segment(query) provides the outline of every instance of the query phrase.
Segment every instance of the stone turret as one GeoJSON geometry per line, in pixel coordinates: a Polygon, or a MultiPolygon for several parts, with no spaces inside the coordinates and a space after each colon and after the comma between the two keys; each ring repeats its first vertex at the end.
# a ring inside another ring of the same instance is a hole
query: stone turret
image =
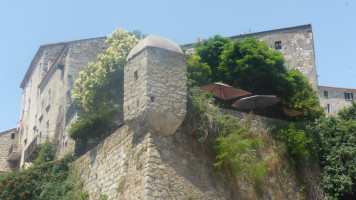
{"type": "Polygon", "coordinates": [[[187,93],[186,82],[187,78],[186,73],[186,61],[185,56],[179,46],[171,40],[152,35],[150,35],[132,49],[127,58],[127,62],[124,69],[124,117],[125,123],[129,125],[135,132],[142,132],[147,130],[151,130],[166,135],[172,135],[181,124],[186,114],[186,103],[187,93]]]}

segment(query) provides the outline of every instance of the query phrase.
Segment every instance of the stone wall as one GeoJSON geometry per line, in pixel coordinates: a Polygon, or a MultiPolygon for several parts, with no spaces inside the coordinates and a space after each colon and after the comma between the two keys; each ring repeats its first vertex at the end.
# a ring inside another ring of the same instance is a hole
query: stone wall
{"type": "Polygon", "coordinates": [[[18,140],[18,136],[16,128],[1,132],[0,133],[0,174],[5,172],[8,171],[13,171],[18,169],[18,163],[15,161],[8,161],[9,155],[9,150],[13,144],[14,146],[12,151],[19,152],[18,146],[17,144],[18,140]]]}
{"type": "Polygon", "coordinates": [[[186,111],[186,99],[187,91],[186,84],[187,78],[186,73],[186,63],[185,56],[179,46],[170,40],[156,36],[150,35],[133,48],[128,55],[127,62],[124,69],[124,113],[125,123],[129,124],[136,124],[132,128],[140,127],[142,129],[150,129],[168,135],[173,134],[184,119],[186,111]]]}
{"type": "Polygon", "coordinates": [[[356,89],[344,88],[331,87],[323,86],[319,86],[318,88],[318,92],[320,101],[320,105],[325,107],[326,109],[326,114],[329,115],[337,115],[340,110],[346,107],[350,107],[352,104],[351,100],[355,100],[356,96],[356,89]],[[350,94],[350,99],[346,99],[345,96],[345,92],[350,94]],[[329,111],[328,113],[327,106],[329,103],[329,111]],[[326,93],[324,96],[324,91],[326,91],[326,93]]]}
{"type": "MultiPolygon", "coordinates": [[[[98,199],[100,195],[107,194],[110,199],[234,199],[233,192],[238,199],[298,199],[303,195],[298,188],[297,177],[293,167],[286,158],[276,150],[278,146],[269,131],[269,123],[275,120],[257,116],[252,116],[254,129],[261,132],[259,136],[265,145],[263,156],[271,155],[268,165],[268,175],[263,185],[263,193],[259,194],[249,182],[243,179],[237,179],[236,187],[232,187],[231,180],[213,166],[214,157],[204,149],[194,136],[189,134],[183,124],[171,137],[150,131],[143,135],[137,135],[126,125],[120,128],[96,147],[78,159],[74,164],[80,172],[84,181],[84,190],[88,191],[91,199],[98,199]]],[[[221,110],[226,114],[231,114],[243,122],[248,114],[227,110],[221,110]]]]}
{"type": "Polygon", "coordinates": [[[79,72],[85,68],[89,62],[95,61],[98,54],[104,50],[109,45],[105,44],[106,37],[73,41],[46,45],[42,45],[38,51],[26,75],[22,84],[23,90],[21,119],[23,124],[20,130],[20,143],[22,151],[21,155],[20,166],[24,168],[24,152],[32,141],[36,138],[38,144],[48,140],[54,143],[57,148],[57,156],[60,157],[62,156],[73,148],[73,141],[68,138],[68,130],[66,122],[66,115],[68,110],[73,103],[70,92],[74,86],[74,82],[78,77],[79,72]]]}

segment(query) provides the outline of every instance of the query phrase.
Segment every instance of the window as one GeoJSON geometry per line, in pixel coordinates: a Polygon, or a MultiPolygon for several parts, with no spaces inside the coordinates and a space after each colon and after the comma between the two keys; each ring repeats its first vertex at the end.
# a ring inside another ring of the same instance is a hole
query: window
{"type": "Polygon", "coordinates": [[[328,113],[332,113],[333,112],[333,108],[332,104],[325,104],[325,112],[328,113]]]}
{"type": "Polygon", "coordinates": [[[134,79],[137,80],[138,78],[138,71],[135,71],[134,74],[134,79]]]}
{"type": "Polygon", "coordinates": [[[346,100],[352,100],[353,98],[353,93],[349,92],[345,92],[344,95],[346,100]]]}
{"type": "Polygon", "coordinates": [[[27,139],[25,139],[24,142],[25,146],[27,143],[27,139]]]}
{"type": "Polygon", "coordinates": [[[155,97],[153,96],[151,96],[150,99],[151,102],[154,102],[155,101],[155,97]]]}
{"type": "Polygon", "coordinates": [[[15,139],[15,133],[11,133],[11,139],[15,139]]]}
{"type": "Polygon", "coordinates": [[[281,41],[276,41],[275,44],[275,50],[279,50],[283,48],[282,47],[281,41]]]}
{"type": "Polygon", "coordinates": [[[324,97],[326,99],[328,99],[328,91],[326,90],[323,91],[324,97]]]}

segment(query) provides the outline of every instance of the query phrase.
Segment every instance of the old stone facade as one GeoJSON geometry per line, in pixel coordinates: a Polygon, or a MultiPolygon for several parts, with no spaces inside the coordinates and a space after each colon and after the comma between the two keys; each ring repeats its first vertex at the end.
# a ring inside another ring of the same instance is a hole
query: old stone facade
{"type": "Polygon", "coordinates": [[[67,133],[67,125],[75,114],[74,104],[71,98],[71,91],[74,85],[74,82],[78,77],[79,72],[87,66],[88,62],[95,61],[98,54],[106,48],[105,37],[98,38],[67,42],[42,45],[35,56],[29,68],[21,85],[23,91],[21,117],[22,125],[20,128],[19,145],[21,149],[20,167],[25,167],[32,162],[36,155],[38,145],[48,140],[55,144],[57,148],[57,155],[61,156],[73,148],[73,141],[70,140],[67,133]]]}
{"type": "Polygon", "coordinates": [[[0,132],[0,174],[10,171],[14,171],[18,170],[18,160],[20,156],[20,149],[18,145],[18,133],[16,128],[15,128],[0,132]]]}
{"type": "Polygon", "coordinates": [[[356,89],[347,88],[343,88],[324,86],[318,86],[318,92],[321,106],[325,106],[325,111],[327,115],[337,115],[340,110],[346,107],[350,107],[352,105],[352,101],[354,101],[356,96],[356,89]]]}
{"type": "MultiPolygon", "coordinates": [[[[81,157],[75,162],[85,182],[84,189],[89,191],[91,199],[96,199],[102,194],[107,194],[112,199],[233,199],[232,190],[240,190],[241,198],[245,198],[248,193],[249,187],[232,188],[226,177],[220,176],[213,166],[213,160],[207,152],[202,151],[200,144],[189,133],[182,124],[186,111],[186,64],[185,57],[178,45],[169,40],[155,36],[149,36],[135,47],[128,56],[124,71],[124,116],[125,124],[105,140],[81,157]]],[[[68,128],[79,116],[75,104],[71,98],[71,91],[80,71],[85,69],[89,61],[95,61],[98,54],[106,48],[105,37],[44,45],[39,48],[21,84],[23,90],[21,116],[21,124],[18,135],[14,129],[0,133],[0,148],[4,153],[0,154],[0,170],[8,171],[17,167],[28,167],[36,156],[38,145],[47,140],[51,141],[57,148],[57,157],[61,156],[73,149],[74,143],[68,136],[68,128]],[[17,150],[11,149],[11,144],[17,144],[17,150]],[[16,139],[11,139],[14,131],[16,139]],[[17,165],[9,165],[9,160],[17,165]]],[[[234,40],[241,40],[246,37],[254,37],[267,42],[273,49],[281,51],[285,57],[289,69],[299,69],[310,81],[314,89],[318,90],[311,25],[301,26],[230,37],[234,40]]],[[[287,178],[282,180],[280,176],[270,177],[266,183],[268,188],[264,198],[296,199],[300,197],[296,183],[287,178]],[[283,196],[286,184],[291,191],[290,196],[283,196]],[[276,190],[283,192],[279,197],[273,196],[276,190]],[[279,184],[274,184],[277,179],[279,184]]],[[[340,99],[340,90],[329,87],[319,86],[319,97],[328,92],[328,101],[324,96],[320,100],[322,104],[328,104],[348,105],[349,99],[340,99]],[[335,98],[347,102],[337,104],[335,98]]],[[[254,126],[267,130],[266,120],[257,117],[254,126]]],[[[355,89],[346,89],[343,94],[348,97],[345,92],[350,92],[351,99],[355,93],[355,89]]],[[[233,115],[243,120],[243,114],[231,111],[233,115]]],[[[280,173],[280,167],[275,167],[275,173],[280,173]]],[[[276,148],[272,142],[270,152],[276,148]]]]}
{"type": "Polygon", "coordinates": [[[186,81],[187,81],[185,56],[179,46],[170,40],[156,36],[150,35],[133,48],[128,56],[124,71],[124,115],[125,123],[129,124],[133,128],[139,127],[144,129],[148,128],[154,131],[167,135],[172,135],[184,119],[186,111],[186,98],[187,94],[186,81]]]}

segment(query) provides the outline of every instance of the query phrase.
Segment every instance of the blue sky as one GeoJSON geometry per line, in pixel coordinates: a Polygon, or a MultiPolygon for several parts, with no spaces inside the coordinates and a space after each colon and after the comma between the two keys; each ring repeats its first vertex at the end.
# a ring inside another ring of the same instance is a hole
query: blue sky
{"type": "Polygon", "coordinates": [[[117,27],[130,31],[139,29],[146,34],[152,34],[168,38],[179,44],[193,43],[197,37],[205,39],[217,34],[224,36],[230,36],[248,33],[250,29],[255,32],[307,24],[311,23],[313,28],[316,62],[319,85],[353,88],[356,88],[356,2],[352,0],[257,0],[242,1],[236,0],[202,1],[186,0],[172,1],[167,0],[135,1],[105,0],[96,1],[88,0],[63,0],[59,1],[47,0],[18,0],[12,1],[0,0],[0,94],[0,132],[16,126],[20,115],[22,91],[19,86],[28,68],[30,63],[41,44],[97,37],[109,35],[117,27]]]}

